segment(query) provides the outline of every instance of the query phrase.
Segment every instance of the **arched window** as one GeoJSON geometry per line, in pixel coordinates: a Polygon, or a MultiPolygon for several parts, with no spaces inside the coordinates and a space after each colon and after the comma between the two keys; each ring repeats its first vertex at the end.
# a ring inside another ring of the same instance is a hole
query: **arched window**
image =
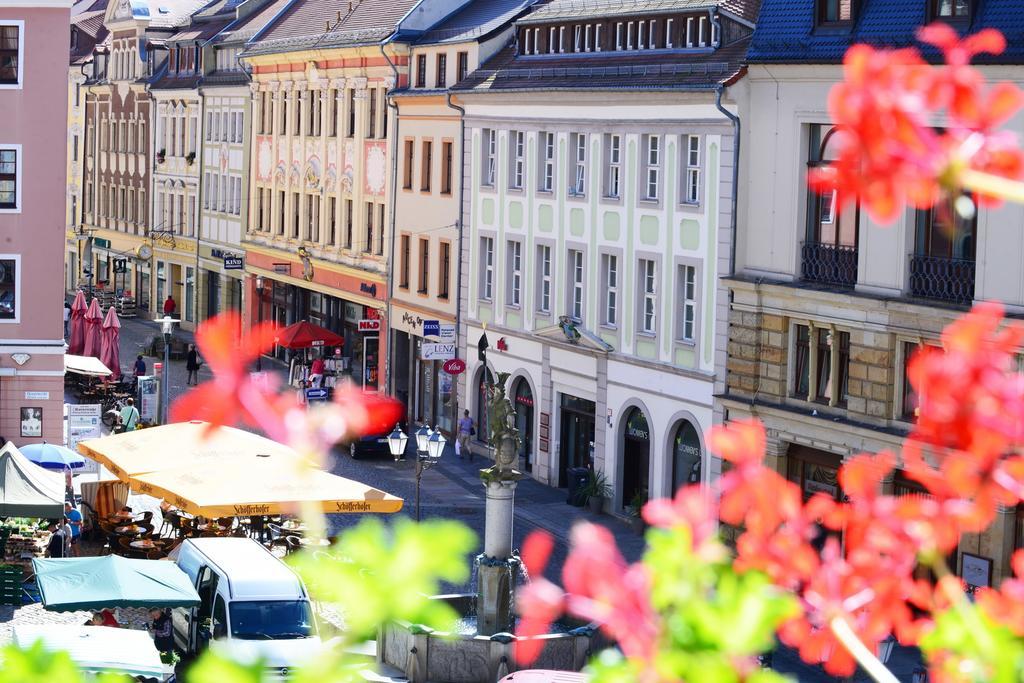
{"type": "Polygon", "coordinates": [[[516,417],[516,426],[519,432],[521,462],[526,471],[532,471],[533,459],[533,432],[534,410],[534,397],[528,381],[524,378],[520,378],[516,385],[513,400],[516,417]]]}
{"type": "Polygon", "coordinates": [[[650,431],[647,419],[642,410],[635,407],[628,411],[623,428],[623,451],[622,504],[624,508],[635,508],[646,502],[649,497],[648,487],[650,454],[650,431]]]}
{"type": "Polygon", "coordinates": [[[702,451],[699,433],[692,423],[687,420],[681,420],[674,429],[671,447],[672,459],[672,487],[673,493],[683,486],[690,484],[701,483],[702,451]]]}

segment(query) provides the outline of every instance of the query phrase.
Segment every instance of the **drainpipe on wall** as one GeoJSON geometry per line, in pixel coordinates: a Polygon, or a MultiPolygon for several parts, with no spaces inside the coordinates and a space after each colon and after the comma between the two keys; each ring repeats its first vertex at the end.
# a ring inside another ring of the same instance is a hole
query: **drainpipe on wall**
{"type": "MultiPolygon", "coordinates": [[[[461,334],[461,315],[462,311],[461,282],[463,255],[464,223],[464,194],[465,182],[461,172],[464,167],[465,121],[465,109],[452,103],[452,95],[450,89],[446,94],[446,105],[459,113],[460,121],[460,155],[463,157],[456,166],[460,170],[457,217],[456,222],[458,233],[457,249],[458,255],[456,266],[456,291],[458,295],[456,301],[456,346],[455,353],[457,359],[459,355],[459,334],[461,334]]],[[[454,405],[454,419],[457,426],[460,417],[458,395],[458,389],[456,386],[454,405]]],[[[467,383],[466,387],[467,397],[467,404],[469,403],[468,394],[469,386],[467,383]]]]}
{"type": "Polygon", "coordinates": [[[720,84],[716,88],[716,108],[733,123],[734,142],[732,180],[731,215],[731,239],[730,248],[729,277],[735,274],[737,232],[738,219],[737,215],[739,170],[741,141],[741,122],[738,116],[726,109],[722,104],[722,95],[726,86],[720,84]]]}
{"type": "Polygon", "coordinates": [[[392,110],[393,133],[390,137],[390,148],[392,160],[391,179],[391,194],[390,237],[389,258],[386,270],[387,282],[386,323],[388,327],[388,345],[386,357],[382,359],[385,367],[384,374],[384,383],[385,391],[393,393],[391,368],[392,364],[391,360],[395,347],[395,337],[392,325],[392,293],[393,280],[392,274],[395,255],[395,248],[398,154],[398,141],[400,124],[398,106],[393,100],[393,92],[400,86],[400,79],[398,69],[386,52],[385,45],[394,38],[394,33],[379,44],[382,55],[390,67],[394,77],[395,84],[392,90],[386,94],[386,106],[392,110]]]}

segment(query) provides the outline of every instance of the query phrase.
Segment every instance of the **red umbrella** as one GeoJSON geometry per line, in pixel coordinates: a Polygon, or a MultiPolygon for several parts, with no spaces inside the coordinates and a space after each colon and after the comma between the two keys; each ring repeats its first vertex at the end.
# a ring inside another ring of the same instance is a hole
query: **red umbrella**
{"type": "Polygon", "coordinates": [[[68,353],[75,355],[81,355],[84,347],[85,339],[84,320],[83,320],[87,307],[84,293],[80,289],[76,294],[71,310],[70,329],[70,335],[68,353]]]}
{"type": "Polygon", "coordinates": [[[86,313],[84,318],[85,338],[84,348],[81,355],[99,358],[101,347],[101,326],[103,318],[98,299],[93,298],[86,313]]]}
{"type": "Polygon", "coordinates": [[[114,306],[110,306],[101,327],[101,342],[99,359],[105,365],[112,370],[111,379],[116,380],[120,379],[119,334],[121,325],[115,310],[114,306]]]}
{"type": "Polygon", "coordinates": [[[300,349],[323,346],[341,346],[344,342],[344,338],[331,331],[307,321],[301,321],[284,328],[279,331],[275,340],[280,346],[290,349],[300,349]]]}

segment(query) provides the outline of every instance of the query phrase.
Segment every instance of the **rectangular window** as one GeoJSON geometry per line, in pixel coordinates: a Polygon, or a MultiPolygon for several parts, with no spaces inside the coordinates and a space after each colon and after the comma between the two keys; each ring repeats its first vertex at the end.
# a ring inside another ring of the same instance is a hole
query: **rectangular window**
{"type": "Polygon", "coordinates": [[[436,57],[436,71],[435,88],[446,88],[447,81],[446,77],[447,73],[447,57],[446,53],[438,53],[436,57]]]}
{"type": "Polygon", "coordinates": [[[647,21],[638,21],[637,40],[637,47],[641,50],[645,49],[646,45],[647,21]]]}
{"type": "Polygon", "coordinates": [[[0,320],[18,320],[19,314],[20,293],[19,289],[20,271],[18,258],[2,258],[0,262],[0,320]]]}
{"type": "Polygon", "coordinates": [[[311,90],[308,95],[308,100],[306,130],[306,134],[310,136],[320,136],[321,106],[321,91],[317,90],[311,90]]]}
{"type": "Polygon", "coordinates": [[[292,205],[293,217],[291,235],[290,235],[292,239],[299,239],[300,233],[300,216],[301,198],[299,192],[292,192],[292,205]]]}
{"type": "Polygon", "coordinates": [[[315,195],[307,195],[306,212],[307,224],[304,237],[308,241],[319,242],[318,209],[318,197],[315,195]]]}
{"type": "Polygon", "coordinates": [[[583,52],[583,27],[579,25],[574,26],[573,51],[576,52],[583,52]]]}
{"type": "Polygon", "coordinates": [[[542,313],[550,313],[551,287],[552,268],[551,259],[551,246],[539,245],[537,249],[537,310],[542,313]]]}
{"type": "Polygon", "coordinates": [[[427,54],[419,54],[417,57],[416,80],[416,88],[426,88],[427,54]]]}
{"type": "Polygon", "coordinates": [[[654,335],[657,331],[657,317],[656,313],[657,295],[656,264],[654,260],[646,259],[641,259],[639,263],[639,290],[641,299],[639,303],[640,327],[641,332],[654,335]]]}
{"type": "Polygon", "coordinates": [[[452,165],[453,159],[453,143],[450,141],[442,141],[442,150],[441,185],[440,192],[444,195],[450,195],[452,192],[452,175],[453,169],[452,165]]]}
{"type": "Polygon", "coordinates": [[[365,241],[363,247],[363,253],[372,253],[374,240],[374,205],[368,201],[365,206],[365,241]]]}
{"type": "Polygon", "coordinates": [[[206,130],[205,141],[212,141],[213,119],[214,115],[213,112],[207,112],[206,121],[206,130]]]}
{"type": "Polygon", "coordinates": [[[687,135],[685,152],[686,156],[685,183],[685,191],[684,195],[686,203],[699,204],[701,184],[700,180],[701,172],[700,168],[701,156],[700,137],[696,135],[687,135]]]}
{"type": "Polygon", "coordinates": [[[278,209],[277,234],[283,236],[285,233],[287,222],[286,218],[287,214],[286,207],[286,194],[284,190],[280,190],[278,193],[278,209]]]}
{"type": "Polygon", "coordinates": [[[423,192],[431,192],[432,168],[432,141],[426,139],[422,144],[420,190],[423,192]]]}
{"type": "Polygon", "coordinates": [[[411,237],[407,234],[402,234],[400,238],[399,263],[399,288],[408,290],[409,286],[411,247],[411,237]]]}
{"type": "Polygon", "coordinates": [[[355,137],[356,121],[356,104],[355,89],[348,89],[348,118],[346,135],[350,138],[355,137]]]}
{"type": "Polygon", "coordinates": [[[694,47],[694,18],[689,16],[686,20],[686,41],[685,45],[688,49],[694,47]]]}
{"type": "Polygon", "coordinates": [[[482,184],[486,186],[493,186],[495,182],[496,148],[496,131],[493,129],[483,129],[483,155],[484,159],[482,184]]]}
{"type": "Polygon", "coordinates": [[[849,345],[849,334],[845,332],[834,332],[831,328],[797,325],[794,353],[794,396],[803,399],[835,405],[845,405],[848,393],[849,345]],[[833,351],[837,354],[835,365],[837,369],[837,375],[833,377],[833,351]]]}
{"type": "Polygon", "coordinates": [[[606,185],[606,196],[610,198],[620,198],[620,185],[622,165],[621,160],[621,136],[618,134],[609,134],[607,137],[607,162],[606,185]]]}
{"type": "Polygon", "coordinates": [[[584,196],[586,184],[586,146],[587,138],[586,134],[580,133],[575,133],[570,136],[571,140],[571,148],[573,156],[572,176],[570,180],[570,196],[584,196]]]}
{"type": "Polygon", "coordinates": [[[584,51],[589,53],[592,49],[592,42],[593,26],[590,24],[586,24],[584,31],[584,51]]]}
{"type": "Polygon", "coordinates": [[[550,54],[553,54],[557,52],[557,31],[555,27],[549,28],[548,41],[548,48],[547,52],[550,54]]]}
{"type": "Polygon", "coordinates": [[[539,134],[540,146],[540,159],[541,163],[540,174],[540,184],[539,189],[544,192],[552,192],[554,178],[555,134],[551,132],[542,132],[539,134]]]}
{"type": "Polygon", "coordinates": [[[404,156],[403,179],[403,189],[411,190],[413,186],[413,175],[414,153],[415,141],[411,139],[407,139],[404,143],[404,156]]]}
{"type": "Polygon", "coordinates": [[[615,25],[615,49],[618,51],[623,49],[623,44],[624,24],[621,22],[617,22],[615,25]]]}
{"type": "Polygon", "coordinates": [[[464,51],[457,52],[457,80],[460,81],[464,80],[468,74],[468,52],[464,51]]]}
{"type": "Polygon", "coordinates": [[[300,136],[302,133],[303,121],[303,101],[304,99],[301,92],[295,92],[293,97],[294,101],[293,132],[293,136],[300,136]]]}
{"type": "Polygon", "coordinates": [[[328,91],[328,133],[330,137],[336,137],[338,129],[338,93],[337,89],[332,89],[328,91]]]}
{"type": "Polygon", "coordinates": [[[284,136],[288,134],[288,112],[289,106],[287,92],[282,92],[280,98],[280,112],[278,134],[284,136]]]}
{"type": "Polygon", "coordinates": [[[602,257],[602,288],[605,293],[603,322],[606,326],[615,327],[618,322],[617,314],[618,306],[618,280],[617,255],[605,254],[602,257]]]}
{"type": "Polygon", "coordinates": [[[631,22],[627,22],[626,43],[626,50],[632,50],[634,46],[634,22],[630,21],[631,22]]]}
{"type": "Polygon", "coordinates": [[[369,88],[367,92],[368,106],[368,129],[367,138],[376,138],[377,122],[377,88],[369,88]]]}
{"type": "Polygon", "coordinates": [[[20,206],[19,150],[12,148],[0,148],[0,209],[9,210],[18,210],[20,206]]]}
{"type": "Polygon", "coordinates": [[[595,29],[594,48],[596,52],[600,52],[602,49],[601,35],[602,29],[602,24],[596,24],[595,29]]]}
{"type": "Polygon", "coordinates": [[[440,258],[439,281],[438,293],[437,298],[443,300],[449,299],[450,293],[451,250],[451,244],[447,242],[440,242],[440,258]]]}
{"type": "Polygon", "coordinates": [[[421,238],[419,241],[419,276],[417,293],[421,294],[428,294],[429,272],[429,238],[421,238]]]}
{"type": "MultiPolygon", "coordinates": [[[[952,19],[956,20],[961,18],[965,20],[970,18],[970,0],[931,0],[932,4],[932,16],[936,18],[952,19]]],[[[850,15],[850,0],[822,0],[828,5],[839,3],[838,13],[840,17],[850,15]]],[[[850,21],[850,18],[844,19],[841,18],[837,21],[850,21]]],[[[834,12],[833,8],[828,9],[834,12]]]]}
{"type": "Polygon", "coordinates": [[[353,249],[354,231],[354,209],[353,200],[347,199],[345,203],[345,248],[349,249],[353,249]]]}
{"type": "Polygon", "coordinates": [[[328,197],[328,245],[333,246],[337,245],[337,201],[335,197],[328,197]]]}
{"type": "Polygon", "coordinates": [[[517,307],[521,306],[522,262],[522,242],[511,240],[507,242],[506,251],[506,270],[508,274],[508,280],[506,284],[506,305],[517,307]]]}
{"type": "Polygon", "coordinates": [[[510,156],[511,160],[510,177],[510,188],[515,189],[521,189],[523,185],[525,156],[525,133],[522,131],[511,131],[509,136],[510,156]]]}
{"type": "Polygon", "coordinates": [[[699,35],[699,47],[706,47],[706,28],[707,18],[702,15],[699,19],[699,27],[698,31],[699,35]]]}
{"type": "Polygon", "coordinates": [[[380,237],[377,241],[376,246],[376,254],[380,256],[384,254],[384,245],[385,237],[384,239],[386,221],[385,220],[385,204],[381,204],[377,205],[378,213],[378,224],[380,227],[380,237]]]}
{"type": "Polygon", "coordinates": [[[677,336],[682,341],[693,343],[696,337],[696,308],[697,304],[696,295],[696,266],[682,265],[679,268],[679,303],[680,307],[677,336]]]}
{"type": "MultiPolygon", "coordinates": [[[[842,24],[852,22],[852,0],[818,0],[818,24],[842,24]]],[[[967,0],[934,0],[935,5],[941,7],[945,6],[951,8],[955,4],[967,5],[967,0]]]]}
{"type": "Polygon", "coordinates": [[[648,135],[646,139],[645,162],[646,175],[645,190],[645,198],[649,200],[657,200],[659,195],[661,163],[660,144],[660,137],[655,135],[648,135]]]}
{"type": "Polygon", "coordinates": [[[582,322],[583,312],[584,286],[584,269],[583,252],[578,250],[568,250],[568,295],[567,310],[569,317],[578,322],[582,322]]]}
{"type": "Polygon", "coordinates": [[[924,348],[933,352],[942,352],[942,347],[932,343],[902,342],[902,389],[900,418],[907,421],[914,421],[918,414],[918,398],[909,379],[909,365],[915,354],[924,348]]]}
{"type": "Polygon", "coordinates": [[[73,135],[73,152],[72,157],[73,161],[77,161],[79,152],[78,153],[79,147],[79,139],[78,135],[73,135]]]}
{"type": "Polygon", "coordinates": [[[527,55],[532,54],[532,41],[533,31],[530,29],[525,29],[523,33],[523,47],[522,54],[527,55]]]}
{"type": "Polygon", "coordinates": [[[481,237],[480,246],[481,263],[480,274],[480,299],[490,301],[493,295],[494,255],[494,239],[490,237],[481,237]]]}

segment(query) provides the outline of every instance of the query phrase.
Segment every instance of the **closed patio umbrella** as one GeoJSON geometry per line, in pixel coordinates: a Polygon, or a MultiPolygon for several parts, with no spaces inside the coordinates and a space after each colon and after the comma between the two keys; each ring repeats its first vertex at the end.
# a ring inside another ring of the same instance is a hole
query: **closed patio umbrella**
{"type": "Polygon", "coordinates": [[[88,307],[86,301],[84,292],[80,290],[76,294],[72,305],[71,314],[68,353],[76,355],[82,355],[85,342],[84,316],[88,307]]]}
{"type": "Polygon", "coordinates": [[[121,377],[119,352],[119,337],[121,325],[113,305],[108,310],[101,326],[101,341],[99,358],[111,371],[111,380],[117,380],[121,377]]]}
{"type": "Polygon", "coordinates": [[[85,340],[82,355],[99,358],[101,348],[101,326],[103,318],[98,299],[94,298],[90,303],[84,318],[85,326],[85,340]]]}

